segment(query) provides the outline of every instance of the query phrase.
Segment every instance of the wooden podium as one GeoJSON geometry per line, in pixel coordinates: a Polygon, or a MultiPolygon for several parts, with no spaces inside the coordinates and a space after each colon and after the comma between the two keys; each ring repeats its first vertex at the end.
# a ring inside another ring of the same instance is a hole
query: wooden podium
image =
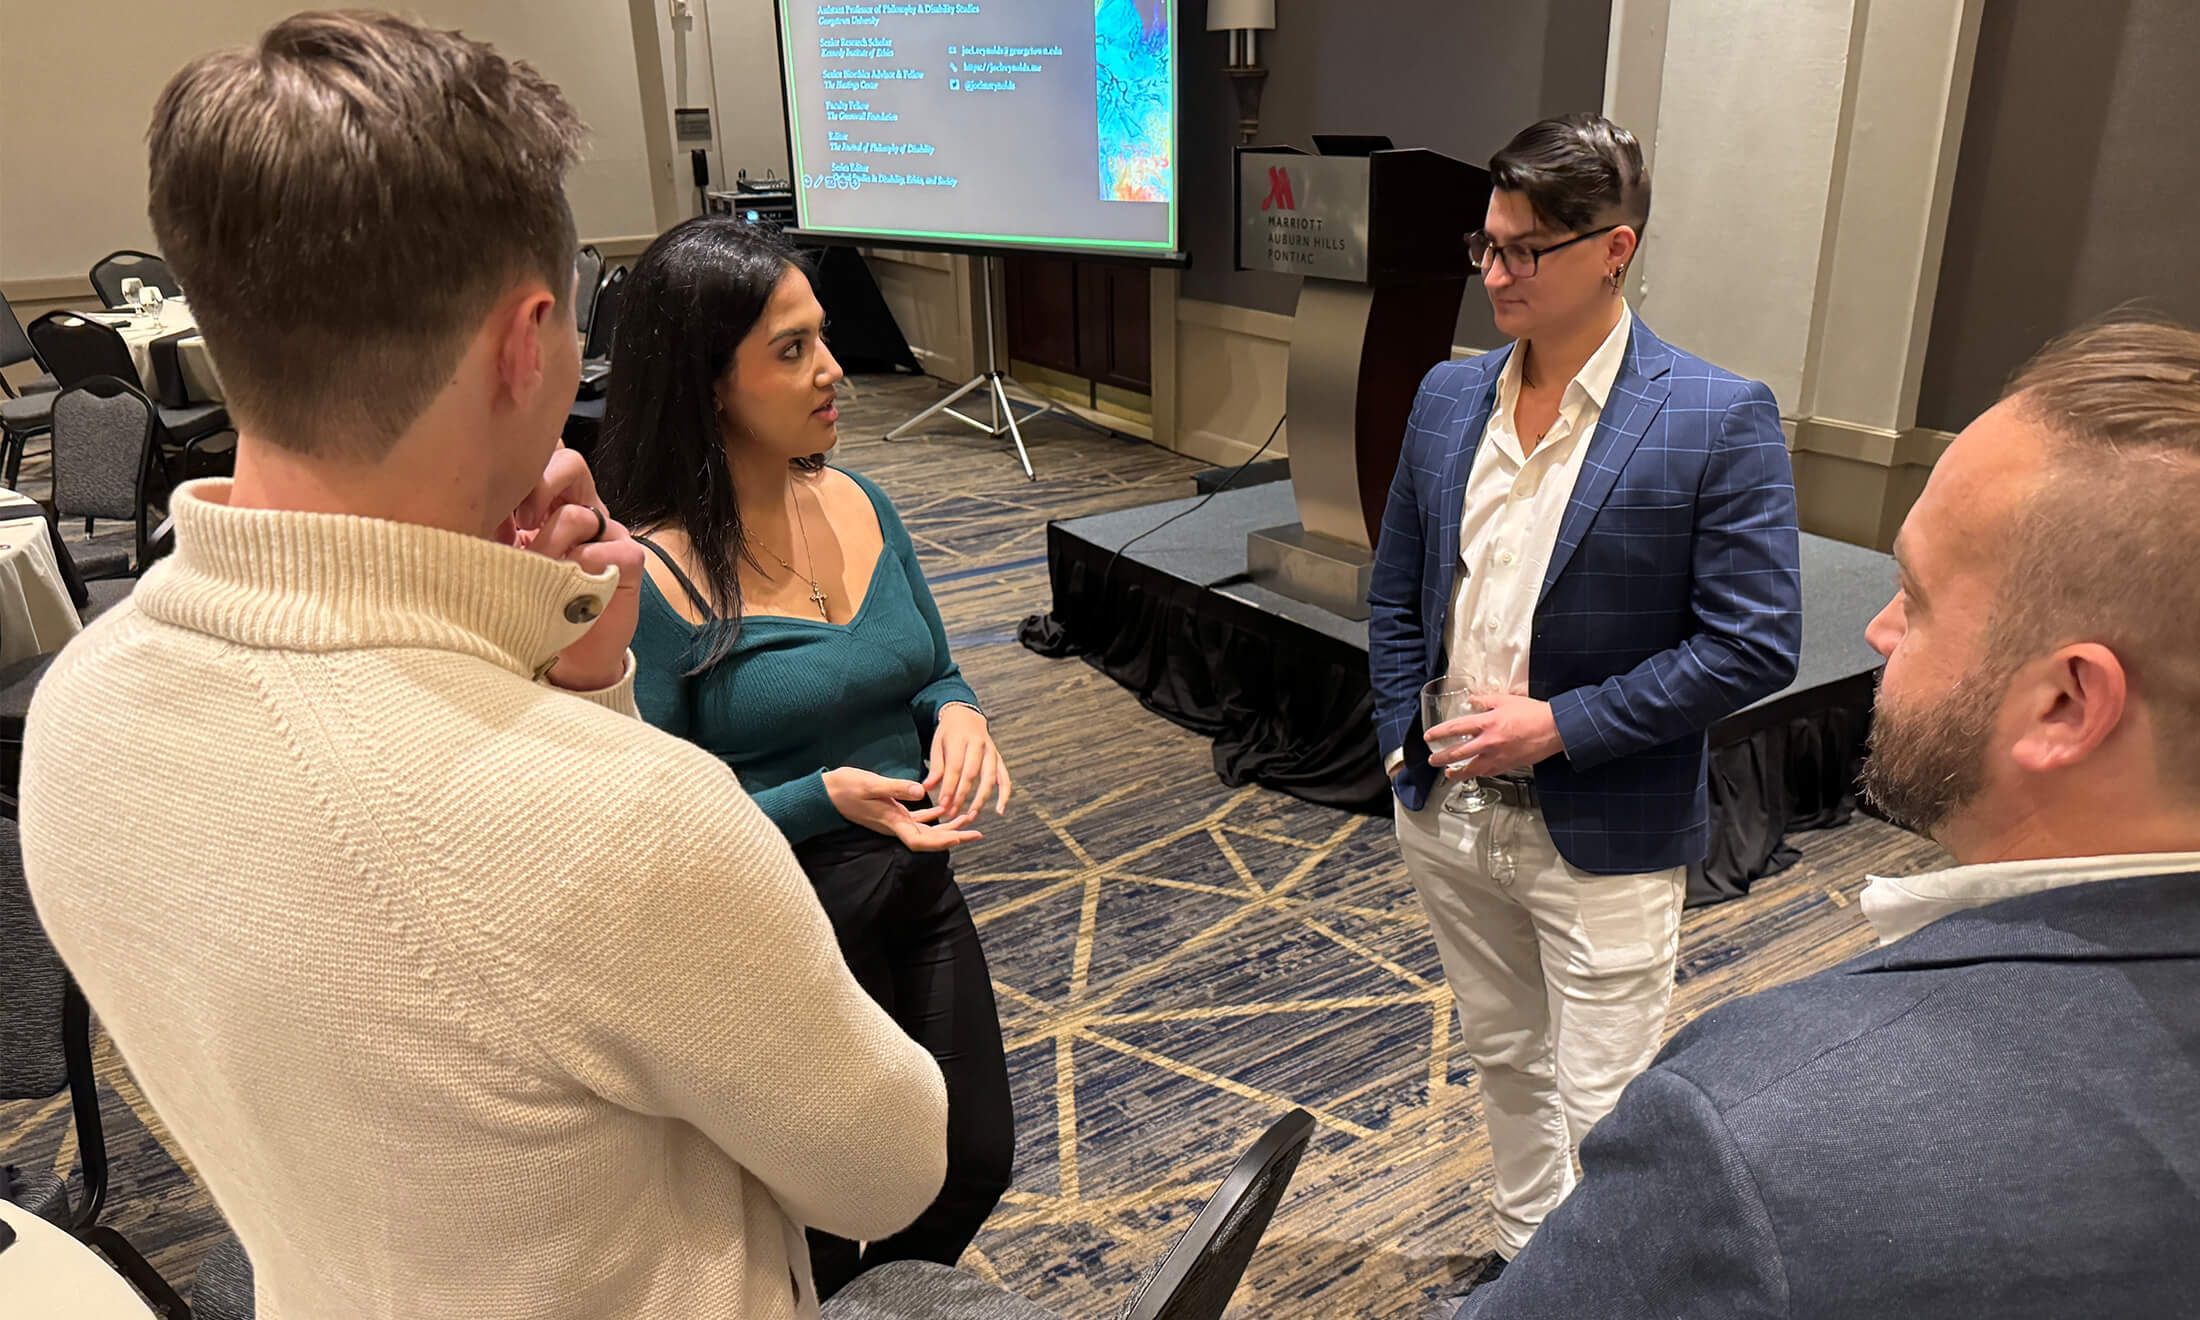
{"type": "Polygon", "coordinates": [[[1290,148],[1240,148],[1237,173],[1237,269],[1304,275],[1294,317],[1287,384],[1289,463],[1300,522],[1249,534],[1247,570],[1256,583],[1345,617],[1365,620],[1373,549],[1416,388],[1429,369],[1448,358],[1469,270],[1463,237],[1481,223],[1490,190],[1486,170],[1426,149],[1390,149],[1384,140],[1315,138],[1325,154],[1309,155],[1290,148]]]}

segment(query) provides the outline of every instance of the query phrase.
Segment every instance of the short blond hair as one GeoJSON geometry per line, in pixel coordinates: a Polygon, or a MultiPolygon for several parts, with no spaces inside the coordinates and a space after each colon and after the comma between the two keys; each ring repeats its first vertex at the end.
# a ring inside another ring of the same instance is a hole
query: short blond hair
{"type": "Polygon", "coordinates": [[[152,225],[221,369],[232,413],[241,425],[298,450],[377,458],[416,420],[445,385],[470,333],[517,281],[540,278],[561,301],[570,287],[576,238],[562,183],[582,141],[583,125],[560,92],[524,62],[509,61],[483,43],[379,12],[309,12],[277,22],[252,46],[202,56],[180,71],[160,94],[149,131],[152,225]]]}
{"type": "Polygon", "coordinates": [[[2181,791],[2200,792],[2200,616],[2200,333],[2172,322],[2121,316],[2076,330],[2051,344],[2013,376],[2004,396],[2022,417],[2041,426],[2050,441],[2045,479],[2014,520],[2011,549],[1988,629],[1988,656],[2012,666],[2062,645],[2093,640],[2112,649],[2158,725],[2162,771],[2181,791]]]}

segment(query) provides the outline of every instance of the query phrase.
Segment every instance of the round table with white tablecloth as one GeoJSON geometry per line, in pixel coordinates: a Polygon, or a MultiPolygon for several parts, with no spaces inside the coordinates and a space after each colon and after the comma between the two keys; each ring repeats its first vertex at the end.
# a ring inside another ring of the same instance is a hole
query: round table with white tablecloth
{"type": "Polygon", "coordinates": [[[148,1320],[156,1314],[126,1281],[92,1250],[61,1229],[11,1203],[0,1200],[0,1219],[16,1232],[16,1240],[0,1252],[0,1312],[10,1320],[148,1320]]]}
{"type": "Polygon", "coordinates": [[[57,558],[49,525],[41,510],[13,492],[0,487],[0,666],[58,650],[82,629],[81,620],[71,596],[68,579],[57,558]]]}
{"type": "Polygon", "coordinates": [[[184,298],[168,299],[152,313],[131,309],[82,312],[82,316],[114,327],[129,348],[145,392],[157,400],[160,394],[153,357],[153,342],[172,335],[187,335],[177,342],[177,358],[186,400],[193,403],[220,402],[226,398],[202,338],[195,333],[196,319],[184,298]]]}

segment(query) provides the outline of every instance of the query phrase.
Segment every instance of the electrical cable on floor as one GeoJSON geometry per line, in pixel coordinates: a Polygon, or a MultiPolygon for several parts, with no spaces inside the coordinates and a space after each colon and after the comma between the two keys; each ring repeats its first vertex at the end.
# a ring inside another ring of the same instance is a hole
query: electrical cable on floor
{"type": "Polygon", "coordinates": [[[1268,437],[1254,453],[1235,468],[1213,489],[1188,508],[1180,511],[1127,541],[1112,554],[1100,584],[1100,596],[1103,601],[1116,564],[1127,550],[1146,538],[1204,507],[1207,503],[1226,490],[1256,461],[1266,452],[1278,435],[1288,415],[1286,410],[1279,418],[1268,437]]]}

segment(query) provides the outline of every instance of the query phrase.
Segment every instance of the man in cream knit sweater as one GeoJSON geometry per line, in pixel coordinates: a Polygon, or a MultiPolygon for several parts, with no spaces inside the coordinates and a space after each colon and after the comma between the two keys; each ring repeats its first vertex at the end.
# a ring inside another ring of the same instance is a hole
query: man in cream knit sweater
{"type": "Polygon", "coordinates": [[[59,658],[33,704],[24,759],[23,847],[37,909],[130,1067],[253,1259],[261,1320],[307,1317],[781,1317],[814,1315],[802,1226],[860,1239],[890,1234],[926,1207],[944,1176],[946,1099],[937,1067],[857,986],[788,847],[715,758],[634,719],[627,645],[642,568],[638,548],[602,514],[583,463],[555,446],[577,382],[572,222],[560,189],[581,129],[558,90],[482,45],[387,17],[304,14],[186,68],[160,97],[151,131],[153,224],[218,361],[240,433],[234,483],[202,482],[176,494],[177,551],[59,658]]]}

